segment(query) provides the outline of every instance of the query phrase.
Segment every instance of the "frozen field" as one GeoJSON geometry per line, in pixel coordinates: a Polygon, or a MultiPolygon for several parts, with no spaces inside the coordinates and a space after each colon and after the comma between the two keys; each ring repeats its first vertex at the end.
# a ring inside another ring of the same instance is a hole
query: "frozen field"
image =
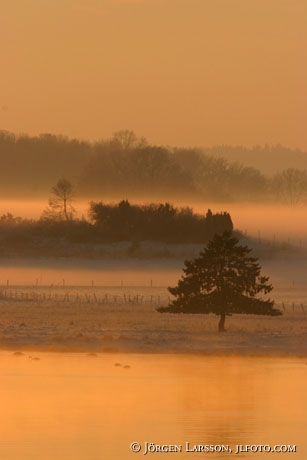
{"type": "Polygon", "coordinates": [[[231,353],[269,355],[307,355],[307,290],[301,287],[276,290],[274,297],[276,303],[284,313],[282,317],[267,317],[248,315],[235,315],[227,318],[226,323],[227,332],[223,335],[217,332],[217,315],[185,315],[161,314],[156,311],[157,306],[167,304],[169,299],[166,287],[108,287],[95,288],[89,287],[50,288],[38,287],[23,287],[4,288],[0,289],[0,348],[5,349],[18,350],[23,349],[32,350],[102,352],[176,352],[231,353]]]}
{"type": "Polygon", "coordinates": [[[244,315],[234,315],[226,319],[226,334],[217,333],[218,316],[212,315],[178,315],[157,313],[156,308],[161,305],[167,305],[170,299],[166,286],[175,285],[182,272],[182,260],[150,261],[89,262],[77,267],[66,261],[50,264],[40,263],[17,266],[16,262],[0,266],[1,279],[0,290],[0,349],[39,351],[44,350],[57,351],[108,352],[183,353],[189,352],[212,353],[233,353],[263,355],[288,355],[307,356],[307,291],[306,260],[290,259],[264,260],[262,264],[264,274],[268,274],[274,287],[271,297],[283,312],[283,316],[275,317],[244,315]],[[15,285],[5,280],[16,280],[15,285]]]}

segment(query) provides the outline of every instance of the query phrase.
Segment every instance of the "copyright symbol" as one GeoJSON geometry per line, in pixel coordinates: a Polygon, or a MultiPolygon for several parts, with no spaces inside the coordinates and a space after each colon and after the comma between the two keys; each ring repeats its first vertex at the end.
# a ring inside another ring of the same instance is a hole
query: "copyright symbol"
{"type": "Polygon", "coordinates": [[[131,451],[135,452],[136,453],[140,452],[141,448],[141,445],[137,442],[133,442],[130,446],[131,451]]]}

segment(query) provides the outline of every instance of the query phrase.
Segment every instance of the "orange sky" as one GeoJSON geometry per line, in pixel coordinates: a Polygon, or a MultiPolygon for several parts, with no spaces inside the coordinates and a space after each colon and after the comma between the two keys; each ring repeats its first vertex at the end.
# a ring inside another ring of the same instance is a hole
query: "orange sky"
{"type": "Polygon", "coordinates": [[[303,0],[1,0],[0,11],[0,128],[17,133],[37,134],[47,132],[89,139],[107,138],[118,129],[130,129],[154,143],[186,146],[224,144],[280,144],[307,149],[307,132],[305,124],[307,117],[307,2],[303,0]]]}

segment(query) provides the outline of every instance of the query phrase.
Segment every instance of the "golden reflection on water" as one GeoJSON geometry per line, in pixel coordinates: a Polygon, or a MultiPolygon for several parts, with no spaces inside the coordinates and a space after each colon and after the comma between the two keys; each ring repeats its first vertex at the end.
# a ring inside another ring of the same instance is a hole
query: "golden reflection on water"
{"type": "MultiPolygon", "coordinates": [[[[300,459],[306,458],[307,450],[304,425],[306,421],[307,399],[305,390],[307,367],[304,360],[280,358],[218,357],[180,355],[98,354],[94,356],[83,354],[27,353],[19,356],[9,352],[0,352],[0,395],[1,407],[0,440],[0,459],[10,460],[67,459],[84,460],[142,458],[160,457],[162,453],[143,455],[144,443],[183,445],[183,452],[169,453],[167,458],[203,458],[204,453],[185,452],[185,443],[196,444],[228,444],[235,450],[235,444],[276,444],[297,445],[297,453],[282,454],[283,459],[291,458],[300,459]],[[136,441],[142,445],[142,451],[137,454],[130,451],[130,444],[136,441]]],[[[224,458],[246,458],[254,454],[242,453],[237,455],[225,453],[221,454],[208,454],[210,457],[220,455],[224,458]]],[[[261,457],[265,453],[257,453],[255,458],[261,457]]]]}

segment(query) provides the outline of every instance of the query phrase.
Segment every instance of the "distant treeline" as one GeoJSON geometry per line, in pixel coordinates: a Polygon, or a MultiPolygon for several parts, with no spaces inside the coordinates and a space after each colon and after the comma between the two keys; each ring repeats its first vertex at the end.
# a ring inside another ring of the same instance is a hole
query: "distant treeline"
{"type": "Polygon", "coordinates": [[[25,135],[16,135],[0,130],[0,191],[3,197],[44,197],[59,177],[65,177],[73,183],[79,198],[86,198],[99,196],[116,199],[126,196],[143,199],[188,201],[205,200],[225,202],[244,201],[277,201],[292,204],[307,203],[307,153],[278,146],[272,147],[267,146],[248,149],[241,147],[218,146],[207,149],[174,148],[151,145],[143,138],[137,138],[133,132],[123,130],[114,134],[111,139],[89,142],[48,134],[32,137],[25,135]],[[276,166],[273,174],[272,164],[276,166]],[[257,169],[254,164],[260,165],[257,169]]]}
{"type": "Polygon", "coordinates": [[[7,214],[0,216],[0,256],[24,254],[31,255],[73,255],[81,252],[85,256],[87,250],[91,255],[95,255],[95,248],[101,244],[108,244],[123,241],[127,241],[136,244],[142,241],[147,241],[167,243],[196,243],[205,244],[214,234],[234,229],[230,215],[226,212],[213,214],[209,209],[205,215],[194,214],[190,208],[176,208],[168,203],[153,204],[141,206],[130,204],[126,199],[115,205],[111,205],[100,202],[96,203],[92,202],[90,208],[91,221],[75,219],[68,220],[45,219],[33,220],[23,219],[7,214]]]}

